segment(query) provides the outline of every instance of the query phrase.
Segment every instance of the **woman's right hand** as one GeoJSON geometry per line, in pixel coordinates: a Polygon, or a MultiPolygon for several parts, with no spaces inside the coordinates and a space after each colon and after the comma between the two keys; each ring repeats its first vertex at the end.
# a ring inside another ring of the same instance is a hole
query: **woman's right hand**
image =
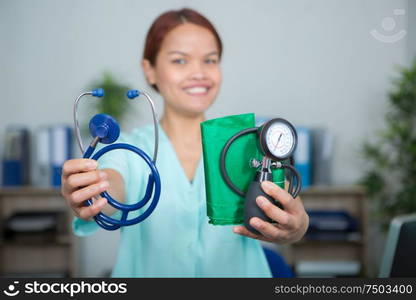
{"type": "Polygon", "coordinates": [[[99,196],[101,192],[105,191],[109,188],[108,174],[103,170],[97,170],[98,165],[96,161],[91,159],[73,159],[65,162],[63,166],[61,192],[76,216],[84,220],[89,220],[103,209],[107,203],[106,199],[99,196]],[[91,206],[85,206],[85,201],[95,196],[98,196],[91,206]]]}

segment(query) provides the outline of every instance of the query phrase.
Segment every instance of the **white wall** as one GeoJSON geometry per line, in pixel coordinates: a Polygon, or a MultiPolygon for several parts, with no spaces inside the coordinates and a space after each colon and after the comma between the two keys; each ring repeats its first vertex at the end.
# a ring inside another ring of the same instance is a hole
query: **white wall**
{"type": "Polygon", "coordinates": [[[416,1],[408,1],[408,23],[407,30],[408,34],[407,39],[407,54],[409,63],[412,63],[416,58],[416,1]]]}
{"type": "MultiPolygon", "coordinates": [[[[149,26],[156,16],[165,10],[189,6],[200,11],[213,21],[223,39],[225,50],[223,61],[224,83],[218,100],[208,112],[208,118],[247,112],[281,116],[299,125],[328,127],[336,137],[333,171],[335,184],[351,184],[361,177],[363,169],[359,148],[365,138],[383,127],[383,120],[387,107],[387,93],[395,74],[394,67],[406,64],[415,46],[414,32],[391,44],[381,42],[370,36],[370,30],[375,29],[389,35],[400,29],[408,29],[407,17],[414,14],[415,4],[408,6],[406,0],[332,1],[285,0],[229,1],[212,0],[208,1],[161,0],[145,1],[122,0],[64,1],[10,1],[0,0],[0,89],[1,93],[0,134],[9,123],[23,123],[35,128],[39,125],[53,123],[71,123],[73,99],[105,70],[112,70],[122,81],[141,89],[145,84],[139,65],[145,35],[149,26]],[[382,31],[381,24],[383,17],[392,16],[395,8],[406,9],[406,16],[396,16],[397,27],[391,32],[382,31]]],[[[139,116],[132,119],[127,128],[150,120],[147,106],[138,104],[139,116]]],[[[159,98],[157,105],[160,112],[162,103],[159,98]]],[[[92,275],[100,273],[95,268],[92,275]]],[[[408,23],[415,24],[415,17],[408,23]]]]}

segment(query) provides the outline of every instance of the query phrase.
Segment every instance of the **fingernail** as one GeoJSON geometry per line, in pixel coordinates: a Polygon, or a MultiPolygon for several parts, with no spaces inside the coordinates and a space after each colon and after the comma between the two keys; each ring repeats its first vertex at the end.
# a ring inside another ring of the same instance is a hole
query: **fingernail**
{"type": "Polygon", "coordinates": [[[262,188],[267,191],[271,190],[271,188],[272,190],[274,186],[273,183],[272,183],[268,181],[263,181],[262,184],[262,188]]]}
{"type": "Polygon", "coordinates": [[[88,160],[86,163],[86,167],[90,169],[93,169],[97,167],[98,165],[97,161],[93,160],[88,160]]]}
{"type": "Polygon", "coordinates": [[[261,206],[263,206],[267,205],[268,200],[261,196],[260,196],[256,198],[257,204],[261,206]]]}
{"type": "Polygon", "coordinates": [[[105,198],[100,198],[98,201],[98,206],[103,207],[106,203],[107,202],[105,198]]]}
{"type": "Polygon", "coordinates": [[[105,189],[109,187],[109,182],[108,181],[104,181],[99,184],[99,185],[101,189],[105,189]]]}
{"type": "Polygon", "coordinates": [[[107,179],[107,173],[103,171],[100,171],[99,174],[100,179],[107,179]]]}
{"type": "Polygon", "coordinates": [[[260,226],[261,222],[260,224],[260,220],[256,219],[253,219],[251,222],[253,226],[257,227],[260,226]]]}

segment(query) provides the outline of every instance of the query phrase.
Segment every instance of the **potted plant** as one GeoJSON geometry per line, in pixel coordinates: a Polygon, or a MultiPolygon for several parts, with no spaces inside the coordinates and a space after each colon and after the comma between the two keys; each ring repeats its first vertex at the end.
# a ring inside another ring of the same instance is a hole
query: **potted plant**
{"type": "Polygon", "coordinates": [[[382,220],[383,225],[388,225],[391,219],[397,215],[412,213],[416,213],[416,58],[410,68],[403,68],[399,70],[399,77],[393,81],[393,88],[389,95],[389,110],[385,117],[386,124],[385,129],[378,133],[376,141],[366,142],[363,147],[363,153],[370,166],[362,180],[367,192],[367,196],[373,201],[375,214],[382,220]]]}

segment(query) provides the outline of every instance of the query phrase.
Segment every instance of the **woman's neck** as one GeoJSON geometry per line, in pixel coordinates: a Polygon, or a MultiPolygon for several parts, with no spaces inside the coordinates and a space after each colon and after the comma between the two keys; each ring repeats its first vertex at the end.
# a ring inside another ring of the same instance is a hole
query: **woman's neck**
{"type": "Polygon", "coordinates": [[[203,113],[199,116],[189,117],[178,114],[169,110],[165,110],[160,122],[165,132],[173,146],[179,161],[188,179],[192,181],[202,154],[202,147],[200,127],[200,123],[205,119],[203,113]]]}
{"type": "Polygon", "coordinates": [[[160,123],[164,130],[167,135],[171,141],[182,142],[187,144],[192,142],[195,143],[200,143],[201,139],[200,127],[200,123],[204,121],[205,119],[204,115],[194,116],[190,117],[178,114],[170,110],[165,110],[161,119],[160,123]]]}

